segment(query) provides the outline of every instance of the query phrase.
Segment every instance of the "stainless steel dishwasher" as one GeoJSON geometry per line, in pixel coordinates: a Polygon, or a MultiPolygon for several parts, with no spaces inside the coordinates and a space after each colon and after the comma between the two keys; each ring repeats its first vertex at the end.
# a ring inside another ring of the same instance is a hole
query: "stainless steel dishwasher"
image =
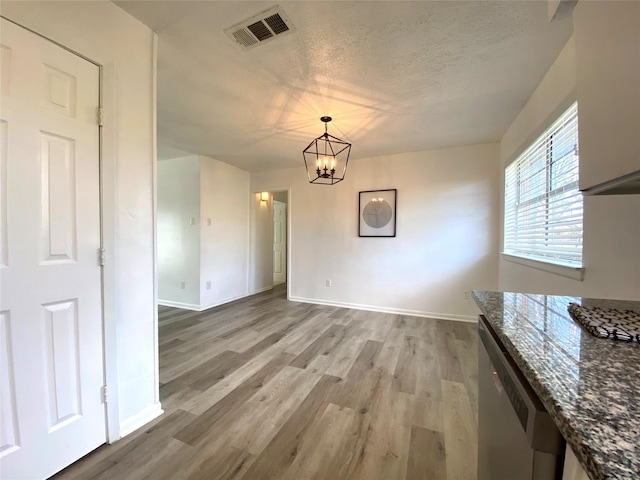
{"type": "Polygon", "coordinates": [[[481,340],[478,350],[478,379],[479,385],[478,396],[479,418],[478,447],[478,480],[561,480],[564,458],[565,442],[546,410],[502,344],[484,316],[480,315],[478,323],[478,333],[481,340]]]}

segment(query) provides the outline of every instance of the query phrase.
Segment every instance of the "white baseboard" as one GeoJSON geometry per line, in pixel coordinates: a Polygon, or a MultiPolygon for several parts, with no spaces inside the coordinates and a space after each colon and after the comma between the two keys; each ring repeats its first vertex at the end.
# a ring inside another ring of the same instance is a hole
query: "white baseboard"
{"type": "MultiPolygon", "coordinates": [[[[195,304],[190,304],[166,300],[158,299],[158,305],[171,307],[194,311],[200,312],[211,308],[231,302],[252,295],[246,292],[242,294],[237,296],[231,297],[221,300],[215,302],[204,306],[195,304]]],[[[271,289],[272,287],[267,288],[271,289]]]]}
{"type": "Polygon", "coordinates": [[[120,426],[120,439],[131,433],[137,430],[143,426],[164,413],[159,402],[147,407],[137,414],[122,422],[120,426]]]}
{"type": "Polygon", "coordinates": [[[268,286],[266,287],[261,288],[257,289],[255,289],[248,295],[253,295],[261,293],[267,291],[271,290],[275,287],[273,286],[268,286]]]}
{"type": "Polygon", "coordinates": [[[332,306],[355,309],[379,312],[430,318],[466,322],[477,323],[477,316],[473,316],[432,312],[392,308],[376,306],[356,304],[351,303],[330,301],[291,296],[290,300],[308,303],[332,306]]]}
{"type": "Polygon", "coordinates": [[[200,311],[200,306],[195,304],[189,304],[180,302],[176,302],[167,300],[158,299],[158,305],[171,307],[183,309],[196,311],[200,311]]]}
{"type": "Polygon", "coordinates": [[[198,311],[202,311],[221,305],[250,296],[249,292],[245,292],[239,295],[220,300],[208,305],[199,307],[198,311]]]}
{"type": "MultiPolygon", "coordinates": [[[[289,300],[293,301],[339,307],[379,312],[413,316],[456,321],[477,323],[477,316],[473,316],[414,310],[402,309],[385,307],[342,302],[331,301],[292,296],[289,300]]],[[[264,287],[253,292],[222,300],[209,305],[205,306],[162,300],[158,300],[159,305],[185,309],[195,311],[202,311],[227,303],[272,289],[274,287],[264,287]]]]}

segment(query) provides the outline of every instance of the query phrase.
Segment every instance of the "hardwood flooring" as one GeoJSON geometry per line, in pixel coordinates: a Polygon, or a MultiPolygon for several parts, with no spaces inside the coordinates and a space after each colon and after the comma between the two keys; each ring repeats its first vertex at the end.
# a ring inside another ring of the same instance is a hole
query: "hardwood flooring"
{"type": "Polygon", "coordinates": [[[59,480],[76,479],[233,480],[397,480],[457,480],[476,479],[477,409],[477,347],[475,325],[462,323],[291,302],[286,301],[284,286],[200,313],[164,307],[159,308],[160,394],[165,414],[148,425],[112,445],[103,446],[52,478],[59,480]]]}

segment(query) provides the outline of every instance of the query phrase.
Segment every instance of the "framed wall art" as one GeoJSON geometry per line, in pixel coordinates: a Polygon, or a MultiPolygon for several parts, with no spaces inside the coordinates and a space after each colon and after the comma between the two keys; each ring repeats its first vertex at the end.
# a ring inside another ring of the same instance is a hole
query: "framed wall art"
{"type": "Polygon", "coordinates": [[[386,190],[381,190],[363,191],[359,192],[359,237],[396,237],[396,221],[397,189],[388,189],[386,190]]]}

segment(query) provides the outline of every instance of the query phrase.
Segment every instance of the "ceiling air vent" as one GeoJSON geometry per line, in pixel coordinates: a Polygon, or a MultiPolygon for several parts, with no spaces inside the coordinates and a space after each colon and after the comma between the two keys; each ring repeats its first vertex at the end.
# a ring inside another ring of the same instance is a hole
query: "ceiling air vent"
{"type": "Polygon", "coordinates": [[[267,24],[276,35],[285,32],[289,30],[289,28],[282,18],[278,13],[274,14],[264,19],[267,24]]]}
{"type": "Polygon", "coordinates": [[[279,6],[275,6],[256,15],[225,30],[225,33],[234,40],[244,49],[252,48],[283,34],[294,31],[292,24],[279,6]]]}

